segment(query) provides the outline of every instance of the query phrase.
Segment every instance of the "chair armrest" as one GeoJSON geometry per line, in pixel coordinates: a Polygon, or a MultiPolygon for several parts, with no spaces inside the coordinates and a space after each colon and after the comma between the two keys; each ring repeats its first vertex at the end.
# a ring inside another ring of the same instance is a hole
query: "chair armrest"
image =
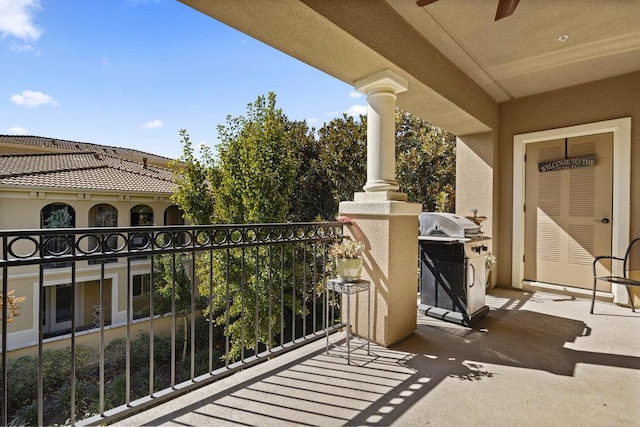
{"type": "Polygon", "coordinates": [[[613,256],[598,256],[594,258],[593,265],[593,276],[596,277],[596,266],[599,261],[603,259],[609,259],[613,261],[624,261],[624,258],[617,257],[613,256]]]}
{"type": "Polygon", "coordinates": [[[594,258],[594,263],[602,259],[610,259],[615,260],[624,261],[624,258],[617,257],[611,256],[598,256],[594,258]]]}

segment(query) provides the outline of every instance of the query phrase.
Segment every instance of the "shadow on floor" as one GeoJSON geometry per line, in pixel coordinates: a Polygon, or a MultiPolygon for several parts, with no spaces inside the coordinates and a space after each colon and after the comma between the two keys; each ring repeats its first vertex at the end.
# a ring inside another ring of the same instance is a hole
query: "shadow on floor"
{"type": "MultiPolygon", "coordinates": [[[[184,425],[380,425],[426,423],[437,411],[439,405],[456,407],[456,398],[461,404],[469,400],[468,392],[477,392],[501,375],[500,381],[519,381],[520,376],[514,375],[512,379],[496,372],[519,368],[518,373],[533,387],[548,382],[547,375],[572,377],[578,365],[591,365],[640,371],[640,357],[613,353],[597,343],[593,345],[598,351],[570,347],[584,338],[591,339],[592,329],[585,321],[553,314],[554,310],[563,313],[576,309],[580,314],[587,305],[573,307],[574,301],[508,290],[494,290],[487,301],[492,309],[489,314],[471,329],[420,316],[418,328],[413,335],[388,349],[373,344],[369,355],[363,346],[352,353],[352,364],[348,365],[339,348],[325,355],[324,348],[226,389],[196,399],[185,396],[187,403],[174,410],[157,408],[147,411],[146,419],[132,419],[137,423],[148,425],[170,424],[184,425]],[[460,395],[446,394],[441,390],[445,381],[449,391],[460,395]]],[[[538,423],[560,422],[561,418],[546,419],[544,413],[537,416],[535,402],[528,407],[533,412],[529,419],[538,423]]],[[[550,402],[567,394],[556,385],[557,390],[546,390],[550,402]]],[[[637,327],[640,317],[629,312],[630,321],[637,327]]],[[[571,421],[585,422],[572,414],[571,421]]],[[[524,384],[508,384],[515,390],[524,384]]],[[[611,314],[625,316],[624,311],[611,314]]],[[[614,408],[599,409],[614,412],[614,408]]]]}

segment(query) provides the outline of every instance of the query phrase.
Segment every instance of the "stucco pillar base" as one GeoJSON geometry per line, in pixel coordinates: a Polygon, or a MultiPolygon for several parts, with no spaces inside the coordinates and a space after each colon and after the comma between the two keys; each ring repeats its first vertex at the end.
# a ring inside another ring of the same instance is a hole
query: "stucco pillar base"
{"type": "Polygon", "coordinates": [[[374,191],[370,192],[360,192],[354,194],[354,202],[369,202],[392,201],[397,201],[406,202],[408,199],[406,194],[401,192],[393,191],[374,191]]]}
{"type": "MultiPolygon", "coordinates": [[[[362,277],[371,281],[371,340],[386,347],[410,335],[416,330],[417,322],[418,223],[418,217],[422,210],[422,204],[386,200],[388,201],[357,201],[340,203],[339,213],[350,217],[354,223],[345,227],[345,234],[365,243],[365,250],[362,277]]],[[[367,296],[365,292],[352,296],[351,321],[353,331],[356,335],[367,338],[367,296]]]]}

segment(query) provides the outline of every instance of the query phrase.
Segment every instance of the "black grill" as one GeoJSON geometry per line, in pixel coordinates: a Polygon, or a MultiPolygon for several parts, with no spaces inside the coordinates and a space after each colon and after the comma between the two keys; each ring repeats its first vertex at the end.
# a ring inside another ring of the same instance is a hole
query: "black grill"
{"type": "Polygon", "coordinates": [[[467,326],[471,326],[488,313],[489,309],[485,304],[485,258],[490,249],[490,238],[480,233],[479,226],[465,218],[450,214],[423,213],[420,218],[419,256],[420,278],[420,300],[419,309],[424,310],[426,315],[467,326]]]}

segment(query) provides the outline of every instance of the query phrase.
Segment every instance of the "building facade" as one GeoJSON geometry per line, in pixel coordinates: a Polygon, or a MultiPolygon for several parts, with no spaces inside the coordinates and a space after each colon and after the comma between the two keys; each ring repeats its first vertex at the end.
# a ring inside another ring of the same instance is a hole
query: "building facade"
{"type": "MultiPolygon", "coordinates": [[[[182,213],[170,200],[173,189],[173,172],[167,167],[170,160],[134,150],[34,137],[0,136],[0,229],[44,229],[57,228],[90,229],[98,227],[136,227],[183,224],[182,213]]],[[[110,330],[126,323],[127,285],[131,287],[131,301],[134,317],[148,317],[148,294],[150,287],[150,262],[147,256],[131,261],[129,270],[123,260],[109,259],[104,263],[104,280],[101,287],[101,265],[95,261],[77,262],[75,269],[75,296],[70,281],[71,266],[66,262],[53,262],[43,265],[44,287],[39,293],[39,267],[12,273],[7,284],[16,298],[25,298],[19,305],[20,313],[8,326],[8,343],[11,350],[28,347],[38,342],[40,311],[42,306],[42,329],[46,342],[63,339],[71,327],[71,318],[75,315],[76,331],[85,331],[87,336],[103,322],[110,330]],[[104,303],[100,309],[100,298],[104,303]]],[[[119,245],[117,236],[105,235],[101,239],[89,238],[79,243],[83,250],[92,251],[103,245],[108,249],[119,245]]],[[[70,249],[64,239],[54,238],[45,245],[52,255],[63,254],[70,249]]]]}

